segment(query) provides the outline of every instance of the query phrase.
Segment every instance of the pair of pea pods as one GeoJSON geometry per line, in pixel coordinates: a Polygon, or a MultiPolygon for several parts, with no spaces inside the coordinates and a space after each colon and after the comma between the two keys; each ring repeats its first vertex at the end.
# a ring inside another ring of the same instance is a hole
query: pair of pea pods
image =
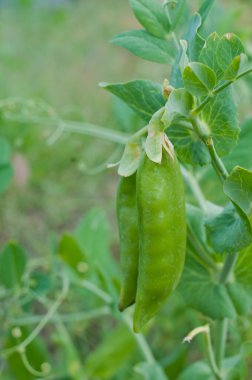
{"type": "Polygon", "coordinates": [[[161,165],[151,161],[144,153],[136,173],[128,177],[121,177],[118,185],[117,202],[117,212],[120,240],[120,259],[122,271],[122,283],[119,304],[119,308],[122,312],[129,306],[135,303],[133,322],[133,330],[138,333],[148,321],[156,314],[175,288],[181,275],[184,264],[186,247],[186,219],[184,185],[179,163],[174,152],[172,156],[163,150],[161,165]]]}

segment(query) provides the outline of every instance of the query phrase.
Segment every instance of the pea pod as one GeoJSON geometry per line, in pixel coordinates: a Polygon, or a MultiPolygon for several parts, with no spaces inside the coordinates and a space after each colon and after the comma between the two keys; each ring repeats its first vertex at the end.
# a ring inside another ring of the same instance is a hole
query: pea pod
{"type": "Polygon", "coordinates": [[[138,271],[139,249],[139,232],[137,211],[136,198],[136,173],[128,177],[121,177],[119,182],[117,196],[117,215],[120,239],[120,260],[122,272],[122,283],[119,304],[119,310],[122,311],[135,302],[138,271]]]}
{"type": "Polygon", "coordinates": [[[183,268],[185,256],[186,244],[186,216],[185,205],[184,186],[179,164],[175,155],[173,157],[163,150],[162,161],[160,165],[151,161],[144,155],[137,173],[137,200],[139,223],[139,250],[139,269],[136,300],[136,304],[134,314],[134,331],[139,332],[142,328],[157,312],[177,285],[183,268]]]}

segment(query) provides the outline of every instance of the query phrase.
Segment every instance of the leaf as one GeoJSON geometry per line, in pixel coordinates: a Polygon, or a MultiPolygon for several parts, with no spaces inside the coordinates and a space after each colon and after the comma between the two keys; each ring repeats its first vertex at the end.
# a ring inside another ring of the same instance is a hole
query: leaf
{"type": "Polygon", "coordinates": [[[236,165],[238,165],[246,168],[252,170],[252,157],[251,152],[252,130],[252,119],[247,119],[242,125],[238,143],[234,148],[229,155],[229,156],[224,159],[225,164],[228,168],[230,170],[236,165]]]}
{"type": "Polygon", "coordinates": [[[162,159],[162,153],[164,137],[164,128],[163,124],[161,120],[164,111],[165,110],[161,109],[154,114],[150,121],[148,128],[148,135],[145,144],[145,151],[147,155],[150,160],[157,163],[161,163],[162,159]]]}
{"type": "Polygon", "coordinates": [[[170,0],[168,1],[167,1],[166,5],[168,8],[169,13],[169,17],[171,21],[171,31],[173,31],[176,29],[184,15],[184,14],[186,11],[186,1],[184,0],[170,0]]]}
{"type": "Polygon", "coordinates": [[[144,27],[149,33],[157,37],[164,37],[170,30],[170,25],[166,16],[162,5],[159,1],[153,0],[130,0],[130,5],[135,15],[138,20],[144,27]]]}
{"type": "Polygon", "coordinates": [[[174,55],[174,48],[172,40],[166,40],[153,36],[144,30],[130,30],[130,31],[118,34],[110,41],[115,45],[121,46],[125,48],[138,57],[145,59],[147,61],[155,62],[165,64],[172,63],[174,55]]]}
{"type": "Polygon", "coordinates": [[[223,187],[225,194],[233,201],[243,210],[245,214],[249,215],[252,211],[252,172],[248,170],[238,166],[236,166],[225,181],[223,187]]]}
{"type": "Polygon", "coordinates": [[[201,113],[201,116],[205,124],[209,129],[213,137],[215,148],[219,156],[224,156],[228,154],[233,148],[237,143],[240,130],[238,125],[236,108],[232,93],[230,88],[227,88],[215,96],[203,109],[201,113]]]}
{"type": "Polygon", "coordinates": [[[126,144],[124,152],[119,165],[118,174],[122,176],[127,177],[135,173],[139,165],[140,160],[142,151],[141,144],[141,140],[136,140],[138,141],[133,141],[126,144]]]}
{"type": "Polygon", "coordinates": [[[202,3],[198,12],[201,15],[202,23],[203,24],[207,18],[208,15],[214,3],[214,0],[204,0],[202,3]]]}
{"type": "Polygon", "coordinates": [[[140,362],[142,363],[138,363],[134,368],[135,372],[136,372],[141,375],[141,378],[145,380],[168,380],[161,366],[156,362],[152,363],[146,362],[140,362]]]}
{"type": "Polygon", "coordinates": [[[247,315],[250,311],[252,303],[252,300],[251,293],[246,290],[243,285],[236,282],[232,283],[228,283],[227,286],[227,290],[229,294],[229,296],[232,301],[233,305],[234,305],[238,315],[247,315]]]}
{"type": "Polygon", "coordinates": [[[113,331],[108,332],[104,339],[102,341],[89,355],[85,363],[85,368],[88,375],[93,378],[106,379],[111,379],[125,363],[129,359],[133,352],[136,346],[136,342],[134,337],[126,326],[121,325],[113,331]]]}
{"type": "Polygon", "coordinates": [[[192,94],[192,95],[200,97],[201,96],[210,95],[216,84],[216,76],[213,70],[207,66],[201,63],[195,62],[191,62],[184,70],[183,75],[183,79],[186,90],[192,94]]]}
{"type": "Polygon", "coordinates": [[[175,89],[170,95],[166,104],[163,119],[169,125],[171,124],[175,117],[179,116],[188,117],[193,107],[193,98],[189,92],[188,92],[184,89],[175,89]]]}
{"type": "Polygon", "coordinates": [[[32,273],[30,279],[30,287],[34,293],[36,293],[40,295],[45,293],[51,288],[52,284],[51,278],[50,277],[48,273],[40,271],[35,271],[37,272],[32,273]]]}
{"type": "Polygon", "coordinates": [[[236,317],[236,310],[230,298],[226,288],[223,284],[221,284],[214,280],[208,270],[202,266],[191,257],[187,255],[186,263],[178,289],[181,293],[186,304],[196,309],[205,315],[215,320],[218,319],[228,318],[233,319],[236,317]]]}
{"type": "Polygon", "coordinates": [[[187,53],[190,60],[191,61],[198,61],[199,56],[202,49],[204,45],[204,40],[198,33],[199,30],[202,25],[202,21],[201,17],[199,13],[195,13],[190,19],[188,25],[187,30],[182,39],[186,40],[188,43],[188,49],[187,53]]]}
{"type": "Polygon", "coordinates": [[[251,226],[247,217],[245,216],[240,208],[234,205],[229,204],[223,211],[214,216],[209,217],[206,221],[206,225],[207,229],[208,237],[213,247],[217,253],[227,253],[231,254],[236,252],[244,248],[250,244],[251,240],[251,226]]]}
{"type": "Polygon", "coordinates": [[[224,74],[224,79],[229,80],[235,80],[240,73],[245,70],[245,68],[247,64],[247,57],[246,55],[242,53],[234,58],[231,63],[225,71],[224,74]]]}
{"type": "Polygon", "coordinates": [[[200,140],[198,136],[195,132],[190,123],[184,121],[180,121],[171,125],[166,133],[174,146],[176,152],[179,158],[182,162],[190,164],[194,166],[198,165],[202,166],[207,164],[211,161],[209,153],[204,143],[200,140]]]}
{"type": "Polygon", "coordinates": [[[202,361],[198,361],[198,362],[192,364],[185,369],[180,375],[177,380],[190,380],[194,379],[201,380],[215,380],[215,378],[212,374],[212,372],[208,364],[202,361]]]}
{"type": "Polygon", "coordinates": [[[59,243],[57,254],[65,264],[67,264],[77,276],[81,277],[85,277],[86,273],[88,269],[88,265],[86,261],[86,256],[84,252],[80,248],[74,237],[68,234],[63,234],[59,243]]]}
{"type": "Polygon", "coordinates": [[[220,40],[217,49],[216,54],[219,66],[224,71],[229,67],[235,57],[239,56],[242,53],[244,53],[244,48],[240,40],[235,34],[231,33],[226,33],[220,40]]]}
{"type": "Polygon", "coordinates": [[[240,252],[234,269],[234,274],[236,281],[243,285],[243,286],[251,296],[252,294],[252,244],[247,247],[247,248],[240,252]]]}
{"type": "Polygon", "coordinates": [[[107,290],[109,294],[117,297],[117,286],[119,282],[119,270],[110,252],[110,227],[104,210],[99,208],[93,208],[88,211],[85,216],[81,219],[74,232],[74,236],[81,249],[85,252],[89,266],[90,266],[89,276],[92,275],[92,281],[96,282],[107,290]]]}
{"type": "Polygon", "coordinates": [[[21,283],[22,277],[25,271],[27,262],[26,255],[23,249],[15,243],[11,242],[8,243],[0,254],[0,282],[7,288],[13,288],[19,286],[21,283]]]}
{"type": "Polygon", "coordinates": [[[13,170],[12,166],[9,164],[2,164],[4,165],[0,165],[0,193],[4,192],[9,185],[14,173],[13,170]]]}
{"type": "Polygon", "coordinates": [[[218,81],[223,77],[223,71],[220,66],[218,61],[216,52],[220,41],[220,39],[219,35],[215,32],[214,32],[207,38],[203,47],[200,54],[199,59],[200,61],[210,67],[215,73],[218,81]]]}
{"type": "Polygon", "coordinates": [[[109,83],[101,83],[100,86],[104,88],[118,97],[123,100],[123,101],[146,121],[148,122],[154,113],[160,109],[165,104],[165,100],[162,93],[162,86],[154,82],[146,80],[136,80],[123,83],[107,84],[109,83]]]}

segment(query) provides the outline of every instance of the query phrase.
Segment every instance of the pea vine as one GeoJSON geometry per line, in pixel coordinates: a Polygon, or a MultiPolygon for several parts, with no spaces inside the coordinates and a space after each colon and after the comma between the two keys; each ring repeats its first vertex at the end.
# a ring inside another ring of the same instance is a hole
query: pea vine
{"type": "MultiPolygon", "coordinates": [[[[122,83],[100,83],[101,87],[118,97],[142,119],[143,127],[132,135],[126,133],[94,125],[63,120],[56,114],[52,116],[29,115],[25,112],[14,112],[17,104],[25,106],[20,100],[12,99],[3,101],[0,105],[5,119],[21,123],[33,123],[55,127],[53,134],[48,137],[48,143],[53,144],[66,132],[93,136],[113,142],[125,148],[117,166],[119,175],[127,177],[135,173],[138,168],[143,145],[149,160],[160,164],[163,150],[169,138],[180,161],[187,194],[187,256],[184,270],[178,288],[186,304],[201,313],[208,325],[198,326],[185,338],[186,343],[199,334],[204,334],[206,351],[209,364],[202,362],[210,380],[244,379],[244,363],[252,351],[250,342],[243,342],[234,357],[228,357],[226,347],[230,322],[249,315],[251,311],[252,271],[252,212],[252,171],[240,166],[230,166],[228,160],[236,146],[242,143],[233,91],[234,83],[252,73],[252,68],[241,40],[234,33],[227,33],[220,37],[214,30],[206,36],[206,27],[214,0],[204,0],[197,12],[189,16],[188,7],[184,0],[166,0],[162,3],[157,0],[129,0],[132,10],[143,28],[122,33],[112,38],[112,43],[125,48],[136,56],[155,63],[169,65],[169,78],[161,78],[162,84],[140,79],[122,83]],[[226,198],[226,203],[224,207],[207,200],[200,178],[214,170],[226,198]]],[[[21,349],[39,332],[52,314],[57,317],[56,310],[65,295],[65,284],[61,295],[30,336],[19,345],[3,351],[2,356],[21,349]]],[[[139,334],[136,338],[147,362],[153,364],[155,360],[143,336],[139,334]]],[[[109,304],[109,295],[95,288],[89,282],[81,284],[109,304]]],[[[130,313],[122,317],[129,327],[132,323],[130,313]]],[[[165,378],[156,363],[156,370],[160,380],[165,378]]]]}

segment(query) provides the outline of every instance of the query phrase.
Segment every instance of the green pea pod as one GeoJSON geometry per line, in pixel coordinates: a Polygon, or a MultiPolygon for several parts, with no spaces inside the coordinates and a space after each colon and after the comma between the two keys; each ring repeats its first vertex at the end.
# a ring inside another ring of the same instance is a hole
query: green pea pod
{"type": "Polygon", "coordinates": [[[139,250],[139,232],[136,199],[136,173],[128,177],[121,177],[119,182],[117,196],[117,215],[120,239],[120,260],[122,272],[122,283],[119,304],[119,310],[122,311],[135,302],[138,272],[139,250]]]}
{"type": "Polygon", "coordinates": [[[137,200],[140,234],[139,240],[140,244],[139,265],[138,283],[137,288],[136,303],[134,315],[134,331],[139,332],[142,328],[157,312],[175,288],[181,275],[185,259],[186,243],[186,217],[185,204],[184,185],[178,161],[175,155],[173,157],[164,150],[161,165],[150,161],[146,155],[144,155],[137,173],[137,200]]]}

